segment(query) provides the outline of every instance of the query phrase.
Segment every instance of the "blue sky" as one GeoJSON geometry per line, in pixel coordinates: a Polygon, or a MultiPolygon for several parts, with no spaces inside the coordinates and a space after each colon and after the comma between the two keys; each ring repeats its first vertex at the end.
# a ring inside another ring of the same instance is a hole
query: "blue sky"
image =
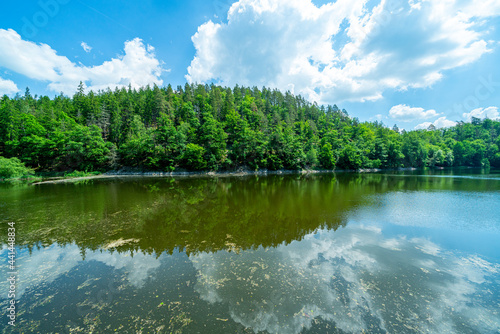
{"type": "Polygon", "coordinates": [[[61,92],[72,97],[80,80],[94,90],[131,84],[135,87],[151,84],[175,86],[190,82],[269,87],[292,91],[320,104],[336,104],[361,120],[378,120],[389,126],[395,124],[406,129],[452,126],[456,120],[468,120],[471,116],[499,118],[500,95],[500,2],[496,0],[367,0],[278,0],[202,1],[198,0],[172,1],[147,0],[143,1],[41,0],[5,3],[0,14],[0,94],[23,94],[27,86],[33,94],[53,96],[61,92]]]}

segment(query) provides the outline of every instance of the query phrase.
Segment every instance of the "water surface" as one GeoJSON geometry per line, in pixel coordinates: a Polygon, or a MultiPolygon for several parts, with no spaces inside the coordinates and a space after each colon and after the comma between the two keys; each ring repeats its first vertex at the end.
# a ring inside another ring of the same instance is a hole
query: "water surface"
{"type": "Polygon", "coordinates": [[[1,330],[5,332],[46,333],[298,333],[498,333],[500,326],[500,174],[493,170],[444,170],[369,174],[334,174],[200,178],[146,178],[126,177],[34,186],[0,185],[0,202],[2,277],[7,275],[6,222],[16,221],[19,281],[17,286],[18,316],[16,327],[6,326],[7,282],[0,281],[1,330]]]}

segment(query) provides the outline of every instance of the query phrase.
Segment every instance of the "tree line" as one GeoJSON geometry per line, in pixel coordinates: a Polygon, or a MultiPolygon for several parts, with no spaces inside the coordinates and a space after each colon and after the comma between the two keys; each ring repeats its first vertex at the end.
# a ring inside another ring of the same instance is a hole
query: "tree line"
{"type": "Polygon", "coordinates": [[[402,131],[395,126],[391,129],[380,122],[361,122],[336,106],[319,106],[289,92],[283,93],[275,89],[237,86],[230,88],[214,85],[186,84],[173,89],[171,85],[163,87],[126,88],[85,93],[85,86],[81,83],[72,99],[62,94],[52,99],[46,96],[32,96],[29,91],[11,98],[5,95],[0,99],[0,156],[17,159],[37,172],[64,171],[106,171],[129,167],[150,171],[203,170],[219,171],[246,168],[253,170],[344,169],[451,166],[500,167],[500,121],[474,119],[469,123],[460,122],[452,128],[402,131]]]}

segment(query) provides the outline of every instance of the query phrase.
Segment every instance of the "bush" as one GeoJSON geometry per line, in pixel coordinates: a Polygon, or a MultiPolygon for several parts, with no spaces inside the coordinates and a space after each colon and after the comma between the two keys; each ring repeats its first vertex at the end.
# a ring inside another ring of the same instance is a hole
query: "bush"
{"type": "Polygon", "coordinates": [[[0,156],[0,179],[9,179],[13,178],[26,177],[34,174],[33,169],[26,167],[20,160],[16,158],[12,158],[8,159],[0,156]]]}
{"type": "Polygon", "coordinates": [[[75,170],[75,171],[68,173],[67,173],[63,176],[68,177],[82,177],[93,176],[101,174],[100,172],[96,171],[92,172],[88,172],[75,170]]]}

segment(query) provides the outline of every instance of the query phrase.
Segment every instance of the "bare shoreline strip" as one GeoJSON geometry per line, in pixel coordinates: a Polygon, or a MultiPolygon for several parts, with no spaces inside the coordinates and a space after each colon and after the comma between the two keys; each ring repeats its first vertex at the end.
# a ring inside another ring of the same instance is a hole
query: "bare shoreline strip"
{"type": "Polygon", "coordinates": [[[138,177],[226,177],[257,176],[275,175],[296,174],[301,174],[305,175],[310,174],[321,174],[355,172],[362,173],[371,173],[385,171],[407,171],[418,170],[415,168],[400,168],[396,169],[371,169],[349,170],[289,170],[267,171],[269,170],[251,171],[246,170],[242,171],[222,172],[127,172],[113,171],[98,175],[50,180],[32,183],[31,185],[66,183],[70,183],[84,180],[103,179],[138,177]]]}

